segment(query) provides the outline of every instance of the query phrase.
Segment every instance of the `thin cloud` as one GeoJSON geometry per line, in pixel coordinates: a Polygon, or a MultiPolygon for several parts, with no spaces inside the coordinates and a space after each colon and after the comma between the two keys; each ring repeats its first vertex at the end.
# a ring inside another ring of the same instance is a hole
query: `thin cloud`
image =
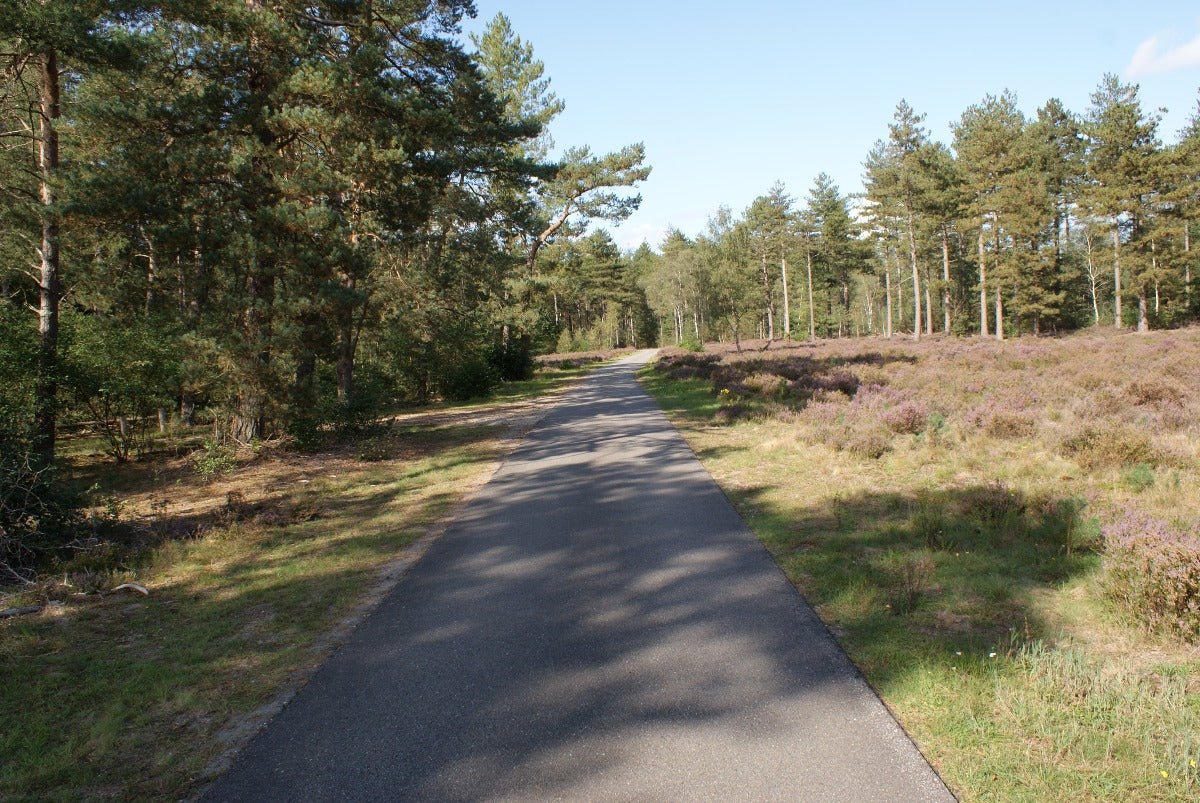
{"type": "Polygon", "coordinates": [[[1172,47],[1161,34],[1155,34],[1141,42],[1136,49],[1126,70],[1127,77],[1134,78],[1159,73],[1165,73],[1200,67],[1200,34],[1181,44],[1172,47]]]}

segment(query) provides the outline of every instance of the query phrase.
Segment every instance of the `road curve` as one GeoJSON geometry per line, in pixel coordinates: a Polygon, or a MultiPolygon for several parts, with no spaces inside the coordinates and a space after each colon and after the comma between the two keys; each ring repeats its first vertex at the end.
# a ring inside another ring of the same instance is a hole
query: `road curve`
{"type": "Polygon", "coordinates": [[[554,407],[410,573],[205,794],[205,800],[670,800],[951,801],[953,797],[785,578],[633,375],[653,352],[643,352],[598,370],[554,407]]]}

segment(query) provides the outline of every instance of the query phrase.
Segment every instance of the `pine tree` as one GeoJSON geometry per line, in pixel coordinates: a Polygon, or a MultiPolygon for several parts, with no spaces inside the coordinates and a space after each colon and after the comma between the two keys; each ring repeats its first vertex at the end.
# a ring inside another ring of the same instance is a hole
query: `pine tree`
{"type": "Polygon", "coordinates": [[[921,289],[918,261],[917,229],[923,194],[927,191],[920,163],[920,154],[928,139],[923,126],[924,116],[917,114],[903,99],[897,106],[889,130],[889,140],[876,144],[866,163],[866,195],[878,214],[884,214],[893,209],[904,226],[912,278],[914,319],[913,340],[920,340],[922,320],[921,289]]]}
{"type": "Polygon", "coordinates": [[[1010,290],[1014,282],[1012,261],[1005,257],[1005,212],[1017,208],[1020,201],[1013,196],[1018,184],[1013,178],[1021,166],[1014,152],[1025,123],[1012,94],[1006,92],[999,96],[988,95],[979,103],[968,108],[954,127],[954,147],[970,198],[967,208],[976,229],[979,278],[980,334],[987,337],[989,294],[994,300],[994,329],[997,340],[1004,338],[1003,295],[1006,284],[1010,290]]]}
{"type": "Polygon", "coordinates": [[[1154,171],[1159,144],[1156,135],[1159,117],[1145,115],[1141,108],[1137,85],[1122,84],[1115,75],[1107,74],[1091,97],[1092,105],[1084,130],[1088,141],[1086,161],[1088,182],[1080,193],[1080,204],[1089,214],[1106,218],[1112,228],[1115,326],[1123,327],[1123,272],[1129,271],[1138,299],[1138,330],[1148,330],[1148,292],[1156,272],[1146,235],[1147,205],[1154,194],[1154,171]]]}
{"type": "Polygon", "coordinates": [[[120,23],[124,18],[135,17],[139,9],[132,3],[106,3],[96,0],[47,0],[37,3],[6,4],[0,11],[0,30],[7,41],[4,67],[18,97],[30,102],[33,108],[18,111],[21,122],[30,121],[15,130],[15,136],[27,138],[36,144],[36,162],[31,171],[37,176],[37,215],[40,226],[38,293],[39,342],[35,402],[36,451],[41,464],[50,465],[55,453],[59,375],[59,313],[64,281],[61,270],[61,207],[58,196],[62,185],[59,128],[62,109],[63,74],[66,69],[102,69],[131,64],[132,40],[120,23]]]}

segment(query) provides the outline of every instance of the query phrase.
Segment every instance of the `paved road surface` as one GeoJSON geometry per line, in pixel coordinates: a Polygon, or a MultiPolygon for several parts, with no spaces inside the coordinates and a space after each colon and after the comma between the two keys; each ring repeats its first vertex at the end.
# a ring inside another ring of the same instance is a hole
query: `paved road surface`
{"type": "Polygon", "coordinates": [[[554,408],[425,557],[208,792],[208,800],[716,800],[891,801],[954,799],[842,654],[633,376],[648,352],[598,371],[554,408]]]}

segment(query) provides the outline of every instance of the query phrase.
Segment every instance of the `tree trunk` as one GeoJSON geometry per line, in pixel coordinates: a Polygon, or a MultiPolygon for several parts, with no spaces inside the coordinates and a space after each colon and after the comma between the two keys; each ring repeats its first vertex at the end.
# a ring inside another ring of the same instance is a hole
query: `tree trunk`
{"type": "Polygon", "coordinates": [[[866,334],[871,335],[875,335],[875,302],[871,297],[872,294],[868,282],[863,281],[863,303],[866,308],[866,334]]]}
{"type": "Polygon", "coordinates": [[[1190,302],[1192,287],[1192,277],[1190,259],[1190,224],[1185,219],[1184,226],[1183,249],[1185,254],[1184,261],[1184,277],[1185,297],[1188,301],[1188,309],[1190,313],[1190,302]]]}
{"type": "Polygon", "coordinates": [[[775,328],[773,302],[773,294],[770,287],[770,278],[766,263],[766,257],[764,253],[761,257],[761,274],[763,283],[764,303],[765,317],[766,315],[767,341],[764,350],[772,344],[775,338],[775,328]]]}
{"type": "Polygon", "coordinates": [[[160,434],[166,433],[168,428],[169,420],[169,412],[166,408],[160,407],[157,409],[158,429],[160,434]]]}
{"type": "Polygon", "coordinates": [[[787,262],[786,257],[781,257],[781,275],[783,299],[783,317],[784,335],[786,339],[791,340],[790,297],[787,270],[787,262]]]}
{"type": "Polygon", "coordinates": [[[144,226],[139,225],[139,230],[147,247],[146,259],[147,267],[146,286],[144,308],[145,313],[148,317],[152,312],[157,298],[158,270],[157,252],[154,243],[147,233],[144,226]]]}
{"type": "Polygon", "coordinates": [[[988,321],[988,299],[986,281],[985,252],[985,244],[984,231],[981,223],[978,242],[979,279],[980,289],[980,337],[987,337],[989,332],[988,321]]]}
{"type": "Polygon", "coordinates": [[[808,312],[809,324],[809,341],[815,341],[815,319],[814,296],[812,268],[812,261],[811,248],[806,251],[806,267],[807,289],[808,312]]]}
{"type": "Polygon", "coordinates": [[[1001,341],[1005,339],[1004,327],[1003,304],[1001,289],[997,286],[995,289],[995,338],[1001,341]]]}
{"type": "Polygon", "coordinates": [[[1123,328],[1122,291],[1120,256],[1120,244],[1119,225],[1114,222],[1113,234],[1114,254],[1113,266],[1114,272],[1114,326],[1119,329],[1123,328]]]}
{"type": "Polygon", "coordinates": [[[915,225],[911,210],[908,217],[908,229],[911,267],[914,293],[913,298],[914,319],[913,324],[913,340],[920,341],[920,331],[922,319],[920,282],[917,259],[917,250],[915,240],[915,225]]]}
{"type": "Polygon", "coordinates": [[[885,338],[891,339],[893,332],[893,311],[892,294],[890,276],[890,267],[885,269],[885,286],[886,308],[886,315],[885,338]]]}
{"type": "Polygon", "coordinates": [[[933,326],[932,309],[929,272],[927,269],[924,286],[925,318],[926,334],[931,336],[933,333],[933,326]]]}
{"type": "Polygon", "coordinates": [[[943,324],[945,334],[950,334],[951,330],[950,287],[950,253],[948,232],[944,226],[942,232],[943,278],[944,283],[942,296],[944,317],[943,324]]]}
{"type": "Polygon", "coordinates": [[[195,397],[193,393],[189,391],[183,391],[180,396],[180,425],[189,427],[195,425],[195,397]]]}
{"type": "Polygon", "coordinates": [[[36,453],[41,465],[49,465],[54,459],[56,430],[59,317],[61,290],[58,213],[56,203],[54,183],[59,166],[59,147],[56,121],[60,115],[60,73],[55,50],[49,50],[42,55],[39,94],[39,127],[38,150],[39,186],[42,217],[42,232],[39,292],[39,336],[38,373],[35,385],[36,453]]]}
{"type": "MultiPolygon", "coordinates": [[[[246,284],[247,296],[241,322],[246,349],[241,358],[246,363],[238,380],[234,416],[230,423],[230,434],[235,440],[245,443],[262,438],[265,434],[269,396],[276,275],[275,254],[271,252],[273,217],[269,209],[274,193],[272,168],[263,157],[276,150],[277,135],[266,121],[264,112],[272,87],[268,77],[256,58],[261,48],[258,34],[251,34],[248,42],[250,71],[247,81],[249,96],[246,103],[257,112],[252,118],[251,129],[255,150],[250,159],[250,181],[246,191],[246,211],[253,237],[246,284]]],[[[248,7],[255,10],[263,5],[263,0],[247,0],[248,7]]]]}
{"type": "Polygon", "coordinates": [[[1094,324],[1099,327],[1100,321],[1100,313],[1098,305],[1098,289],[1097,285],[1098,279],[1096,266],[1094,260],[1093,241],[1090,229],[1085,229],[1085,240],[1087,251],[1087,257],[1088,273],[1094,317],[1094,324]]]}

